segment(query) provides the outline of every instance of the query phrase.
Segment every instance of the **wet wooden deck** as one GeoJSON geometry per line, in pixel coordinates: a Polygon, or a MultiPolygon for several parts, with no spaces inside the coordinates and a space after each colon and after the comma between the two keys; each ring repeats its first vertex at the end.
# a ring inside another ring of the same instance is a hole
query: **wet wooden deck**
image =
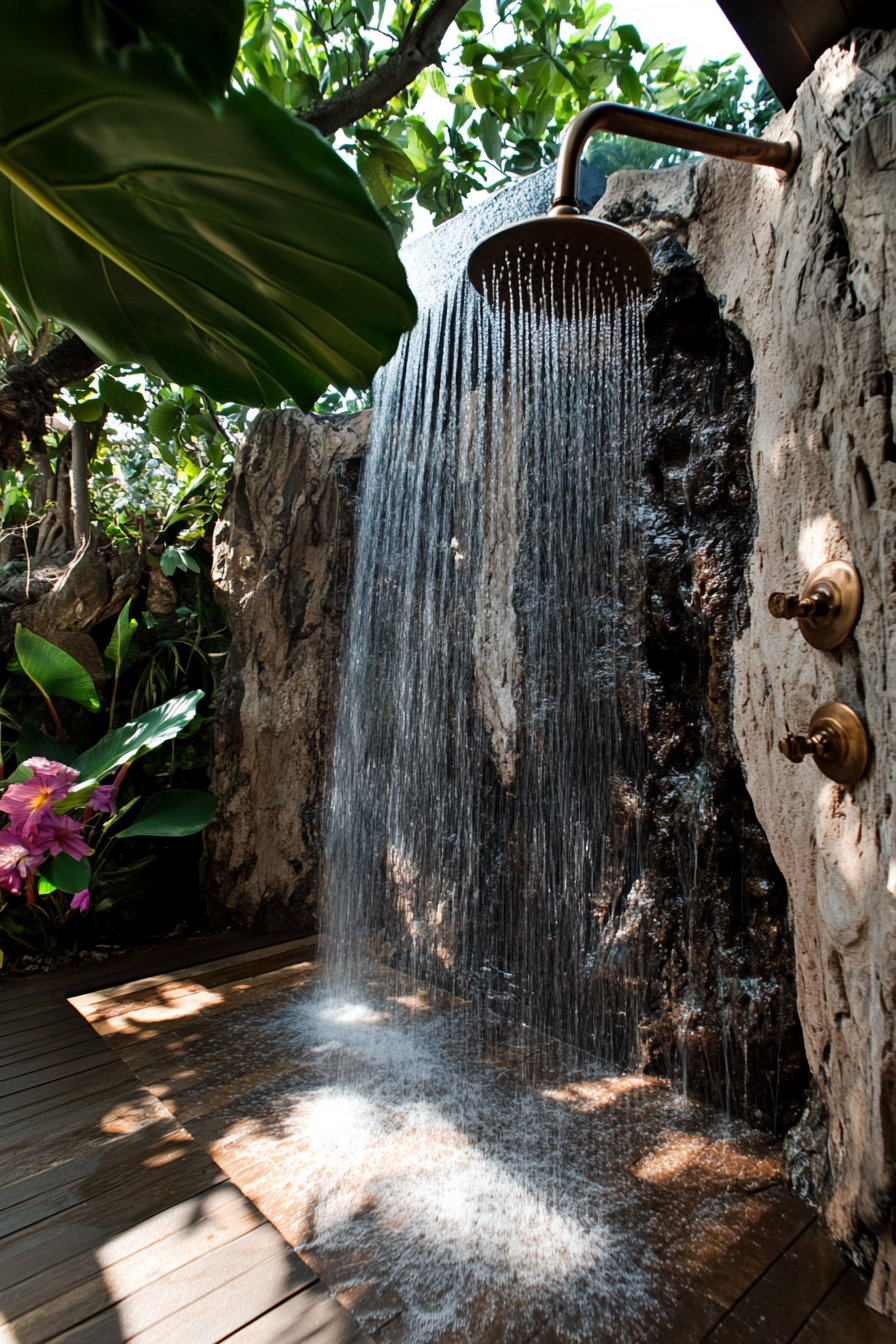
{"type": "Polygon", "coordinates": [[[270,938],[223,935],[187,945],[163,945],[143,955],[5,984],[0,993],[0,1344],[215,1344],[226,1339],[236,1344],[363,1344],[366,1336],[275,1229],[68,1000],[69,996],[100,991],[127,978],[157,976],[163,981],[200,955],[228,959],[227,980],[270,959],[295,960],[270,938]]]}
{"type": "MultiPolygon", "coordinates": [[[[176,1074],[183,1047],[213,1020],[304,980],[314,948],[311,940],[282,943],[224,935],[192,945],[165,946],[143,956],[7,985],[0,999],[0,1344],[219,1344],[361,1344],[369,1338],[294,1252],[279,1230],[270,1166],[252,1163],[249,1148],[222,1147],[215,1119],[236,1091],[258,1087],[260,1069],[223,1081],[176,1074]],[[203,965],[180,970],[201,951],[203,965]]],[[[864,1306],[865,1283],[828,1242],[812,1210],[780,1186],[757,1189],[740,1202],[737,1222],[711,1229],[662,1319],[636,1323],[628,1344],[896,1344],[896,1326],[864,1306]]],[[[378,1344],[397,1338],[395,1311],[364,1317],[378,1344]]],[[[549,1327],[525,1344],[554,1344],[549,1327]]]]}

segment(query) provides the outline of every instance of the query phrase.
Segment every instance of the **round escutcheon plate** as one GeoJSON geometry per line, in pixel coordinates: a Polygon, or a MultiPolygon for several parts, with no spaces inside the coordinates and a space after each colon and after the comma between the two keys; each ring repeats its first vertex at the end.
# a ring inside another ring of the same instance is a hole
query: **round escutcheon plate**
{"type": "Polygon", "coordinates": [[[823,756],[815,755],[814,760],[820,771],[834,781],[843,784],[855,784],[864,774],[868,764],[869,748],[867,734],[862,722],[852,709],[842,703],[828,702],[817,709],[813,715],[809,727],[809,737],[825,732],[831,741],[831,750],[823,756]]]}
{"type": "Polygon", "coordinates": [[[862,587],[859,575],[852,565],[842,561],[828,561],[810,574],[801,591],[800,598],[804,600],[821,596],[829,605],[829,609],[824,616],[797,617],[797,623],[804,637],[810,645],[821,650],[830,650],[839,646],[852,633],[861,611],[862,587]]]}

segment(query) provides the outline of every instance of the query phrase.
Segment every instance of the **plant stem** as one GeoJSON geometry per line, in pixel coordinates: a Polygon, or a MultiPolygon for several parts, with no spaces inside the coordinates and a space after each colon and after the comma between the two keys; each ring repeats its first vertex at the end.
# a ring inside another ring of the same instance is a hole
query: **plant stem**
{"type": "Polygon", "coordinates": [[[111,732],[113,728],[113,723],[120,669],[120,664],[116,662],[116,669],[111,696],[109,720],[109,731],[111,732]]]}
{"type": "Polygon", "coordinates": [[[64,730],[58,715],[52,702],[49,696],[41,689],[42,694],[52,719],[55,728],[57,740],[62,740],[64,736],[64,730]]]}

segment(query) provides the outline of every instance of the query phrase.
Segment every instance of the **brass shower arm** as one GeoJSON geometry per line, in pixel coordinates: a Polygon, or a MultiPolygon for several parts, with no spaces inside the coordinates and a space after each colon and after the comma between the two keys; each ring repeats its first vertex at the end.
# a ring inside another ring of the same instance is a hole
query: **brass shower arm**
{"type": "Polygon", "coordinates": [[[647,110],[611,102],[601,102],[585,109],[574,118],[566,130],[559,154],[555,193],[549,214],[578,214],[577,194],[580,159],[589,137],[597,131],[631,137],[677,148],[774,168],[782,180],[791,176],[800,159],[800,140],[794,131],[791,140],[775,142],[696,124],[647,110]]]}

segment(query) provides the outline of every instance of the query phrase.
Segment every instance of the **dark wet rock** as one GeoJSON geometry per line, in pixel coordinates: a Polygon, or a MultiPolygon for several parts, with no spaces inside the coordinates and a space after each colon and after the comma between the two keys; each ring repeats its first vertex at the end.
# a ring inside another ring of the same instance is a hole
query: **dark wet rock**
{"type": "Polygon", "coordinates": [[[645,323],[650,411],[643,457],[644,497],[639,526],[645,626],[647,768],[641,789],[644,862],[638,894],[641,998],[640,1045],[642,1063],[650,1070],[670,1075],[691,1091],[758,1124],[781,1130],[796,1120],[806,1082],[806,1065],[796,1005],[793,946],[785,884],[751,804],[732,724],[733,642],[749,616],[745,577],[757,521],[747,447],[753,399],[751,349],[737,330],[725,323],[688,254],[675,238],[667,238],[655,250],[656,281],[647,306],[645,323]]]}

